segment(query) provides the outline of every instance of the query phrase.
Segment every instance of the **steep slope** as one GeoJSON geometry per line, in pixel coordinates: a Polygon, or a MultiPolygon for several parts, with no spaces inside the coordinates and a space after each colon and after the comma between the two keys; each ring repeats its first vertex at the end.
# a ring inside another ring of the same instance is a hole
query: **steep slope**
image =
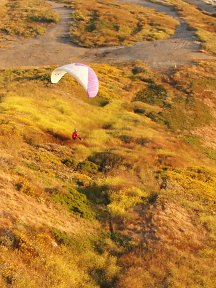
{"type": "Polygon", "coordinates": [[[199,130],[215,125],[214,103],[215,99],[215,62],[203,62],[191,68],[184,67],[179,70],[170,71],[170,76],[154,72],[140,62],[116,66],[98,64],[92,65],[100,78],[100,95],[93,100],[87,99],[81,87],[69,76],[65,76],[58,85],[51,85],[49,78],[52,67],[5,70],[1,70],[0,137],[0,172],[1,210],[0,251],[1,287],[178,287],[214,287],[215,272],[213,265],[215,257],[215,205],[216,169],[213,146],[209,154],[206,137],[199,138],[199,130]],[[80,142],[70,141],[70,134],[76,126],[84,139],[80,142]],[[200,90],[200,82],[206,88],[200,90]]]}

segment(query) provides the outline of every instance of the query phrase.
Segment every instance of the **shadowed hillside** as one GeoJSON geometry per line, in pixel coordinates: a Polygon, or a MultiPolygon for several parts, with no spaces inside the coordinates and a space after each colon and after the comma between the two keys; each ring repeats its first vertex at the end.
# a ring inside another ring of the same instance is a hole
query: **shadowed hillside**
{"type": "Polygon", "coordinates": [[[192,67],[183,67],[166,75],[161,72],[154,72],[140,62],[118,65],[92,64],[100,79],[100,93],[95,99],[88,99],[83,90],[68,74],[56,85],[50,84],[50,73],[54,67],[1,70],[0,87],[0,182],[1,198],[0,239],[0,287],[6,287],[131,287],[200,287],[213,288],[215,276],[214,268],[216,231],[215,221],[216,153],[214,140],[215,114],[215,81],[216,67],[215,62],[202,62],[192,67]],[[70,137],[74,128],[78,128],[83,141],[72,141],[70,137]]]}

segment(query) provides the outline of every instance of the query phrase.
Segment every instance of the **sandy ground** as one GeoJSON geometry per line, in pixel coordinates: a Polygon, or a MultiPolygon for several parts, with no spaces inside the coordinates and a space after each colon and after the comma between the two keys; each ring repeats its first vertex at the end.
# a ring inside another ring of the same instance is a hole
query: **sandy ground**
{"type": "MultiPolygon", "coordinates": [[[[72,62],[82,62],[86,63],[93,62],[121,62],[138,60],[142,60],[152,67],[157,69],[174,67],[180,65],[188,64],[201,59],[211,59],[215,57],[200,52],[200,43],[196,41],[195,35],[193,31],[188,31],[186,23],[178,17],[175,11],[168,7],[143,0],[130,0],[126,2],[131,2],[150,7],[170,15],[180,20],[181,25],[177,27],[176,34],[169,39],[163,40],[141,42],[129,47],[118,47],[106,48],[90,49],[78,47],[69,42],[69,25],[72,11],[63,5],[52,1],[48,1],[60,16],[61,20],[59,23],[51,26],[45,35],[32,39],[22,40],[18,39],[12,43],[7,43],[5,47],[0,49],[0,68],[10,68],[24,66],[61,65],[72,62]]],[[[187,0],[196,2],[198,0],[187,0]]],[[[203,2],[199,0],[198,2],[203,2]]]]}

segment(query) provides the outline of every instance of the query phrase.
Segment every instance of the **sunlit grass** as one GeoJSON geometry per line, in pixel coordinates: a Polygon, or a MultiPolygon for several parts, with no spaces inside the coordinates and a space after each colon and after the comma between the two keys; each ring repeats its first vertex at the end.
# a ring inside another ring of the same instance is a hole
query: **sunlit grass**
{"type": "Polygon", "coordinates": [[[149,8],[144,8],[137,5],[121,3],[114,1],[104,1],[92,0],[87,2],[85,1],[60,1],[70,5],[75,12],[72,16],[72,24],[70,29],[71,41],[81,46],[88,47],[113,46],[118,45],[129,45],[135,42],[150,40],[163,39],[168,37],[173,34],[174,34],[175,28],[178,23],[175,19],[162,13],[158,13],[154,10],[149,8]]]}
{"type": "Polygon", "coordinates": [[[47,25],[50,23],[58,23],[59,19],[58,15],[50,9],[50,5],[40,0],[7,0],[1,1],[0,18],[0,41],[4,42],[3,41],[12,37],[20,36],[25,37],[34,37],[38,35],[43,34],[46,30],[47,25]]]}
{"type": "Polygon", "coordinates": [[[212,242],[215,236],[215,227],[213,218],[216,178],[214,152],[209,150],[211,157],[207,157],[207,150],[203,146],[206,139],[194,135],[196,124],[202,128],[208,124],[202,116],[196,122],[193,117],[208,110],[211,115],[211,125],[215,120],[211,104],[214,99],[214,88],[215,63],[203,62],[194,67],[183,67],[165,79],[164,74],[153,72],[137,63],[120,66],[93,64],[100,81],[100,91],[97,99],[88,99],[83,89],[71,76],[67,75],[57,84],[50,84],[50,74],[53,67],[1,70],[0,86],[1,90],[0,107],[0,172],[1,207],[5,211],[0,224],[4,228],[0,234],[0,263],[3,267],[0,284],[3,288],[12,285],[16,287],[87,287],[91,288],[106,287],[142,287],[143,283],[148,287],[160,287],[161,281],[167,277],[175,286],[184,287],[188,283],[195,286],[197,277],[203,280],[203,287],[212,287],[213,269],[209,268],[215,255],[212,242]],[[79,130],[82,140],[73,141],[70,134],[75,127],[79,130]],[[163,122],[149,116],[149,112],[162,113],[163,122]],[[143,102],[133,100],[141,89],[148,97],[142,97],[143,102]],[[169,96],[164,99],[166,106],[158,97],[167,92],[169,96]],[[170,117],[179,106],[178,117],[170,117]],[[146,89],[149,82],[157,84],[151,89],[146,89]],[[201,113],[200,106],[195,103],[204,99],[201,113]],[[175,121],[177,129],[170,126],[175,121]],[[193,237],[188,241],[191,232],[193,237]],[[184,277],[179,276],[184,272],[184,277]],[[176,83],[175,87],[170,83],[176,83]]]}

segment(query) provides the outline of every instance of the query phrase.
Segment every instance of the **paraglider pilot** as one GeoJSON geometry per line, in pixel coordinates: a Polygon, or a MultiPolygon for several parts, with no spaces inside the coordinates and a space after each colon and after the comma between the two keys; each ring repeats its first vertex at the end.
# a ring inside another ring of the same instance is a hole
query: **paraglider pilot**
{"type": "Polygon", "coordinates": [[[77,129],[76,128],[72,134],[72,139],[74,140],[78,139],[81,140],[81,138],[79,134],[77,129]]]}

